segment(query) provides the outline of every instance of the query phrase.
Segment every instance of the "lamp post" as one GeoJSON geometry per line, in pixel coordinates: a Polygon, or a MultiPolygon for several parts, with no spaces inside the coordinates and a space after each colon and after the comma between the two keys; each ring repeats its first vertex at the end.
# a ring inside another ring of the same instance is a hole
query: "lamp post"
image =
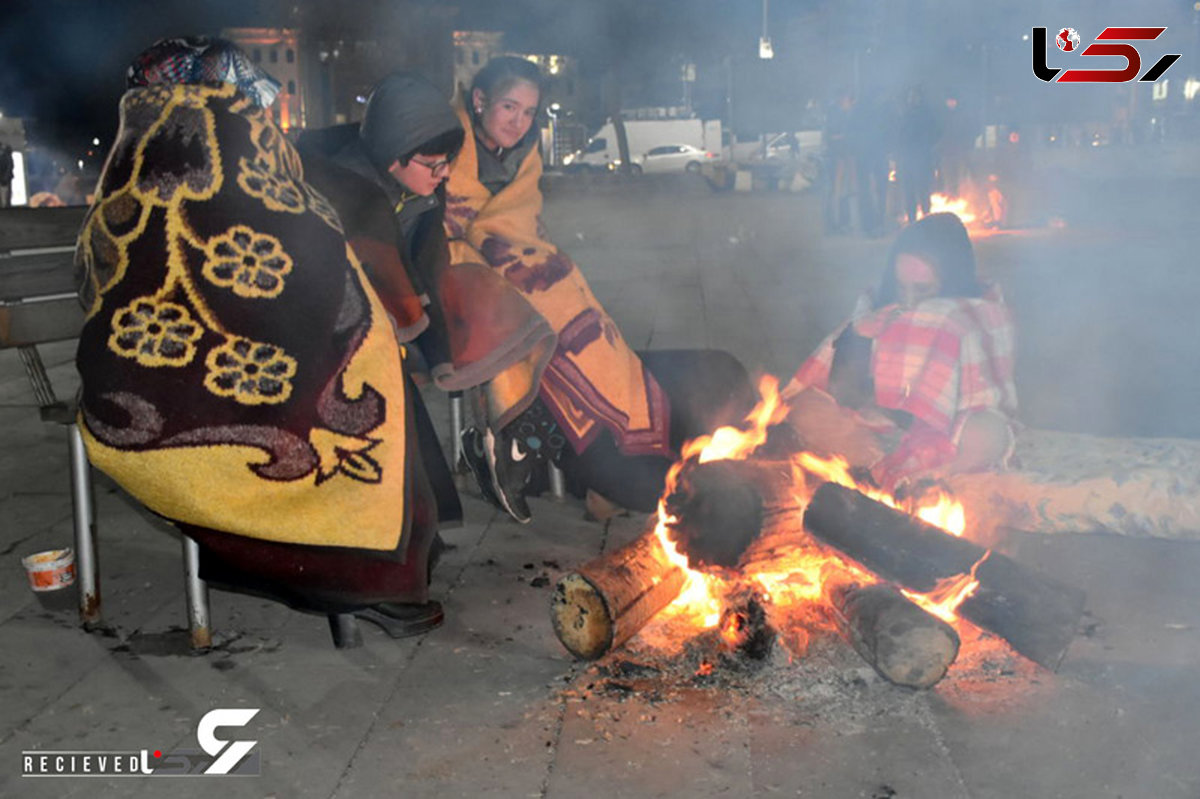
{"type": "Polygon", "coordinates": [[[769,60],[773,58],[773,46],[768,31],[768,16],[769,0],[763,0],[762,5],[762,31],[759,44],[759,57],[763,60],[769,60]]]}

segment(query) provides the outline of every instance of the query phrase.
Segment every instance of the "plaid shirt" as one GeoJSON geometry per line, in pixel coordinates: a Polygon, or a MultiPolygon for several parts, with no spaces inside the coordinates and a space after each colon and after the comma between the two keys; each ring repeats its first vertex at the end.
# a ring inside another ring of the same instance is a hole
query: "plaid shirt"
{"type": "Polygon", "coordinates": [[[857,315],[829,336],[797,371],[789,388],[792,392],[810,386],[827,390],[835,340],[851,323],[858,334],[874,339],[871,368],[877,406],[905,411],[955,440],[968,412],[995,408],[1010,417],[1016,412],[1017,402],[1013,374],[1014,330],[1011,315],[997,293],[986,298],[932,298],[907,311],[894,304],[857,315]]]}

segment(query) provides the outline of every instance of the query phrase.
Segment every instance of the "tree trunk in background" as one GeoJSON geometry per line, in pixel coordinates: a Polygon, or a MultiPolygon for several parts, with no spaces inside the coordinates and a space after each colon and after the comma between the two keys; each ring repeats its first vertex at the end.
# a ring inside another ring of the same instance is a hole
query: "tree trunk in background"
{"type": "Polygon", "coordinates": [[[623,77],[619,66],[611,66],[605,76],[605,98],[606,114],[613,124],[616,135],[620,162],[618,172],[622,174],[631,174],[631,160],[626,129],[621,112],[622,102],[622,85],[623,77]]]}

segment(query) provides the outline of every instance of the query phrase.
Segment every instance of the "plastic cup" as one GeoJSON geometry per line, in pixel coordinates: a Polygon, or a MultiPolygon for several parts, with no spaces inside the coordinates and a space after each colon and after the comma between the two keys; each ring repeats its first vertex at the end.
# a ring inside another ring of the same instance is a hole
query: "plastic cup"
{"type": "Polygon", "coordinates": [[[26,571],[30,586],[42,606],[47,609],[57,611],[69,609],[75,605],[75,592],[73,588],[76,575],[75,556],[72,547],[36,553],[22,558],[22,564],[26,571]]]}

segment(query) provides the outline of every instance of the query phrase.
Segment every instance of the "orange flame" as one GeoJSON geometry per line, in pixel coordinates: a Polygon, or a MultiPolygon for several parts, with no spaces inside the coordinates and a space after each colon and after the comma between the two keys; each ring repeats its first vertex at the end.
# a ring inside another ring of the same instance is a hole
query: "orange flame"
{"type": "Polygon", "coordinates": [[[992,554],[989,549],[972,567],[969,573],[952,576],[938,581],[932,590],[925,594],[918,594],[901,589],[902,593],[925,610],[949,623],[955,622],[958,618],[956,612],[958,608],[965,600],[974,595],[980,584],[976,576],[977,569],[992,554]]]}
{"type": "MultiPolygon", "coordinates": [[[[955,214],[974,237],[989,235],[989,230],[1002,225],[1007,215],[1007,202],[1003,194],[995,183],[994,176],[990,176],[987,185],[978,187],[968,182],[965,196],[957,196],[940,193],[930,194],[930,214],[946,212],[955,214]]],[[[918,208],[917,219],[923,218],[925,214],[918,208]]]]}
{"type": "Polygon", "coordinates": [[[933,193],[930,197],[930,213],[949,212],[958,216],[964,226],[970,226],[977,218],[976,214],[970,210],[968,200],[962,197],[953,197],[940,193],[933,193]]]}
{"type": "MultiPolygon", "coordinates": [[[[778,389],[778,382],[773,376],[765,376],[760,379],[759,391],[762,398],[744,419],[750,429],[744,430],[729,426],[720,427],[710,436],[701,436],[685,444],[682,453],[684,462],[698,455],[700,464],[718,460],[744,460],[766,441],[768,428],[787,416],[787,408],[781,401],[778,389]]],[[[679,473],[677,468],[673,475],[679,473]]]]}
{"type": "Polygon", "coordinates": [[[745,626],[745,619],[738,613],[729,613],[721,627],[720,632],[720,637],[725,646],[730,649],[736,649],[740,642],[741,633],[745,626]]]}

